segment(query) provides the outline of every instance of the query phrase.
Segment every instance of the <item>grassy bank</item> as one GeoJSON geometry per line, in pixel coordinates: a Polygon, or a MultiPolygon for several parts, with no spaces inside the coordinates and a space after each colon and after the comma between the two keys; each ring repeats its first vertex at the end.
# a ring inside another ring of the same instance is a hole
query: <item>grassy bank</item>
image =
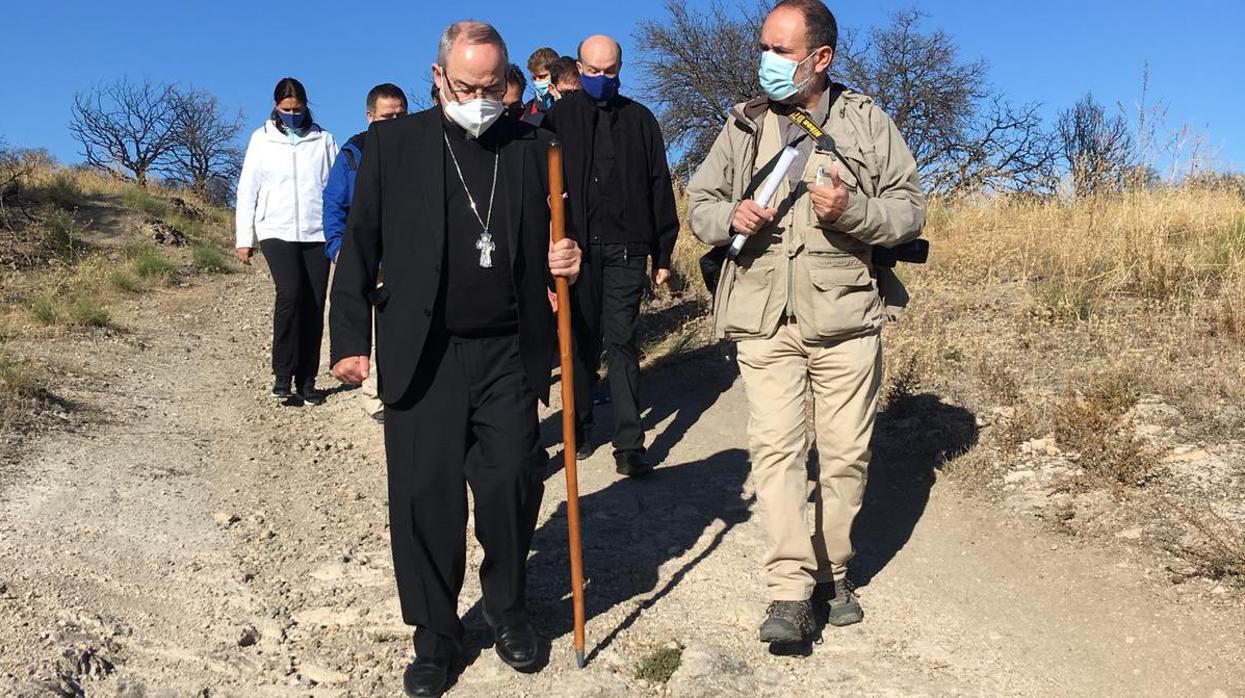
{"type": "Polygon", "coordinates": [[[202,274],[230,272],[230,214],[185,192],[153,186],[146,189],[94,172],[62,167],[30,155],[18,164],[23,172],[4,193],[0,214],[0,293],[5,301],[0,311],[0,427],[10,430],[34,423],[44,402],[55,399],[55,386],[46,386],[39,369],[14,354],[9,339],[52,341],[61,334],[124,331],[115,318],[119,303],[202,274]]]}
{"type": "MultiPolygon", "coordinates": [[[[942,471],[968,484],[1017,496],[1030,474],[1018,472],[1040,460],[1053,475],[1034,476],[1044,490],[1036,511],[1075,535],[1111,522],[1117,529],[1145,521],[1143,539],[1186,560],[1183,574],[1241,578],[1245,573],[1245,487],[1231,465],[1245,434],[1245,202],[1238,186],[1173,188],[1072,202],[993,199],[931,204],[925,233],[933,245],[929,264],[900,266],[913,299],[905,319],[886,329],[886,394],[891,401],[928,392],[972,411],[981,430],[968,450],[949,454],[942,471]],[[1187,452],[1208,453],[1206,464],[1182,459],[1187,452]]],[[[705,298],[696,261],[706,248],[685,234],[676,249],[675,268],[685,278],[684,293],[705,298]]],[[[708,317],[698,319],[707,338],[708,317]]],[[[936,437],[939,425],[923,425],[936,437]]]]}

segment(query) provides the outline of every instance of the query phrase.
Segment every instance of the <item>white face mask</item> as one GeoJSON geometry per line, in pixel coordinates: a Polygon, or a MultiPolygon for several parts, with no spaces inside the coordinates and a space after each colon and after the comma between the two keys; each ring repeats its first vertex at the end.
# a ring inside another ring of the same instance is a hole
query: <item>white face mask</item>
{"type": "Polygon", "coordinates": [[[484,98],[479,98],[463,102],[450,101],[443,88],[441,94],[442,108],[446,115],[461,127],[473,138],[477,138],[499,119],[504,110],[504,106],[500,100],[484,98]]]}

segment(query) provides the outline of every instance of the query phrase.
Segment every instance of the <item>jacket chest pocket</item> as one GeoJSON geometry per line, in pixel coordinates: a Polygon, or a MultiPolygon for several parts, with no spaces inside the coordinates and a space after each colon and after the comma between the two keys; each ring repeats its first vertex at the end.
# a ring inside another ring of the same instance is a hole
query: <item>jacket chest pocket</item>
{"type": "MultiPolygon", "coordinates": [[[[842,143],[837,146],[842,159],[833,153],[817,150],[811,156],[803,177],[805,186],[818,184],[818,169],[822,172],[821,182],[822,186],[831,186],[831,173],[837,165],[838,176],[849,192],[861,192],[870,197],[874,191],[873,170],[868,163],[868,159],[854,144],[842,143]]],[[[805,245],[810,252],[824,254],[848,254],[859,257],[867,252],[869,246],[846,234],[837,232],[823,226],[812,203],[811,196],[806,193],[801,199],[797,218],[804,228],[805,245]]]]}
{"type": "Polygon", "coordinates": [[[863,266],[831,267],[807,265],[808,283],[798,285],[805,292],[796,301],[802,328],[807,340],[828,339],[856,334],[876,329],[881,323],[881,309],[875,283],[867,267],[863,266]],[[813,332],[808,331],[810,324],[813,332]]]}

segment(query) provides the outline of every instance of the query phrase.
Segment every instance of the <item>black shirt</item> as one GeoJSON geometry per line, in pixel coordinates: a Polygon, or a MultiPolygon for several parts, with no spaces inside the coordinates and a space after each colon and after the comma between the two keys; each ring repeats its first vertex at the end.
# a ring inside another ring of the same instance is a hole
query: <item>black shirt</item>
{"type": "Polygon", "coordinates": [[[594,129],[590,176],[588,187],[588,231],[590,244],[620,243],[628,241],[623,205],[623,200],[618,183],[625,180],[622,162],[616,155],[614,113],[608,104],[598,104],[594,118],[594,129]]]}
{"type": "Polygon", "coordinates": [[[498,145],[494,136],[496,129],[491,128],[478,139],[469,138],[464,130],[448,121],[445,128],[448,143],[443,155],[445,162],[446,220],[445,271],[443,275],[440,312],[446,331],[457,336],[493,336],[518,332],[518,314],[508,244],[506,210],[506,188],[504,168],[497,167],[496,191],[492,196],[492,214],[489,220],[490,202],[498,145]],[[483,228],[471,208],[471,201],[464,190],[464,179],[477,206],[479,218],[489,223],[492,247],[488,253],[492,266],[485,268],[480,263],[486,252],[480,248],[483,228]],[[462,181],[455,166],[455,159],[462,173],[462,181]]]}

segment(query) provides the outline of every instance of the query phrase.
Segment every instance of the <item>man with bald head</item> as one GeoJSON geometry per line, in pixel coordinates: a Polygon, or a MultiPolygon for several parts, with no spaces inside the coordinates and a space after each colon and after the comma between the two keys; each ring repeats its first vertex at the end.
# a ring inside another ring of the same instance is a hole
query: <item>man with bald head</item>
{"type": "Polygon", "coordinates": [[[577,278],[580,254],[573,240],[550,245],[546,164],[547,136],[515,119],[501,119],[509,62],[505,44],[493,26],[471,21],[452,24],[443,32],[432,74],[439,96],[437,107],[405,118],[376,122],[368,129],[332,293],[331,342],[333,373],[344,382],[359,383],[369,376],[373,307],[375,311],[379,392],[383,402],[393,560],[403,620],[414,627],[415,660],[408,666],[403,683],[408,696],[437,696],[445,690],[465,632],[456,608],[465,573],[466,486],[470,486],[475,506],[475,534],[485,553],[480,568],[484,620],[495,630],[498,657],[517,669],[531,668],[537,659],[537,639],[526,612],[526,562],[543,492],[545,454],[540,447],[536,400],[547,400],[554,331],[547,295],[551,277],[577,278]],[[383,263],[386,284],[378,289],[375,280],[383,263]]]}
{"type": "Polygon", "coordinates": [[[656,119],[646,107],[619,94],[622,51],[617,41],[601,34],[582,40],[577,51],[581,89],[564,96],[549,111],[545,122],[563,144],[566,182],[572,231],[584,252],[584,267],[572,305],[575,342],[576,435],[580,459],[590,457],[594,446],[592,397],[604,348],[613,410],[613,449],[617,473],[628,477],[642,477],[654,467],[644,459],[645,441],[640,418],[639,393],[640,374],[635,335],[641,297],[647,281],[659,286],[668,282],[671,257],[679,226],[663,139],[656,119]]]}

